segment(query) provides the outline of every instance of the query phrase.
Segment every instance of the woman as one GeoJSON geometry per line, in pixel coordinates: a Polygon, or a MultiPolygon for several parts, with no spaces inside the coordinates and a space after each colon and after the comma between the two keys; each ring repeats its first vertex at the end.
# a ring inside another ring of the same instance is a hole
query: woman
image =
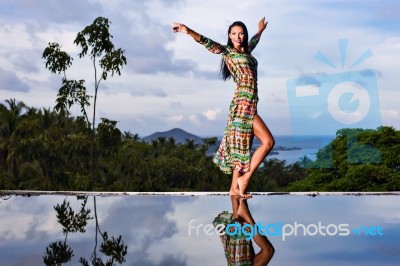
{"type": "MultiPolygon", "coordinates": [[[[259,233],[252,235],[252,240],[248,238],[250,232],[248,226],[246,229],[247,234],[244,234],[240,229],[237,233],[231,226],[230,234],[224,233],[226,234],[219,235],[224,249],[225,257],[229,266],[241,265],[239,266],[252,265],[256,266],[261,265],[267,265],[272,258],[275,252],[274,247],[267,237],[259,233]],[[252,241],[253,240],[260,250],[258,253],[255,253],[252,241]]],[[[247,225],[254,229],[256,224],[252,216],[248,207],[247,200],[238,196],[239,195],[233,196],[231,194],[232,212],[223,211],[214,218],[213,225],[216,227],[221,227],[225,230],[228,225],[238,223],[242,226],[247,225]]]]}
{"type": "Polygon", "coordinates": [[[228,174],[232,174],[232,182],[230,190],[230,195],[239,195],[245,198],[252,197],[246,191],[252,175],[273,147],[275,143],[273,136],[261,118],[257,113],[258,91],[257,86],[257,61],[251,54],[267,25],[263,17],[258,24],[258,31],[248,42],[248,35],[246,26],[242,22],[236,21],[228,28],[228,45],[222,45],[204,36],[197,33],[183,24],[179,23],[173,23],[173,31],[189,34],[194,40],[203,45],[212,53],[222,54],[221,71],[224,80],[229,79],[231,76],[237,85],[233,99],[230,105],[228,119],[225,133],[218,150],[215,155],[213,160],[224,173],[228,174]],[[251,157],[250,152],[254,135],[260,140],[261,144],[251,157]]]}

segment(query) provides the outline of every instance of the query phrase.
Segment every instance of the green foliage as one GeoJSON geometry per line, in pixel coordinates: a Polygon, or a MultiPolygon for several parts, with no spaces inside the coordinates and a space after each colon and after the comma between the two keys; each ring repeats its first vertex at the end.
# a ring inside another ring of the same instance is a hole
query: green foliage
{"type": "Polygon", "coordinates": [[[45,67],[49,69],[52,73],[58,74],[65,73],[65,72],[72,64],[73,58],[64,51],[61,50],[61,46],[57,43],[53,42],[54,43],[49,43],[48,47],[44,50],[42,57],[46,60],[45,65],[45,67]]]}
{"type": "Polygon", "coordinates": [[[122,141],[122,135],[121,131],[117,128],[116,127],[117,122],[105,118],[101,118],[101,123],[99,123],[97,130],[97,140],[99,148],[104,156],[109,156],[109,155],[117,150],[122,141]]]}
{"type": "Polygon", "coordinates": [[[282,161],[274,158],[274,159],[265,160],[258,170],[254,174],[250,183],[249,184],[249,191],[277,191],[286,186],[290,183],[296,181],[300,180],[304,178],[307,171],[297,163],[286,165],[285,161],[282,161]]]}
{"type": "Polygon", "coordinates": [[[13,177],[7,174],[4,170],[0,168],[0,190],[12,190],[17,189],[17,186],[15,184],[15,177],[13,177]]]}
{"type": "Polygon", "coordinates": [[[308,164],[307,177],[303,180],[291,184],[285,189],[291,191],[392,191],[399,190],[400,186],[400,132],[392,127],[382,126],[374,130],[358,129],[342,129],[337,131],[336,138],[329,144],[317,152],[317,160],[308,164]]]}
{"type": "Polygon", "coordinates": [[[8,106],[0,104],[0,161],[6,169],[9,176],[16,176],[16,167],[18,166],[18,162],[16,156],[15,157],[16,152],[14,148],[11,140],[16,130],[17,126],[22,119],[22,113],[26,110],[26,105],[22,102],[17,103],[15,99],[10,99],[5,101],[8,106]]]}
{"type": "Polygon", "coordinates": [[[43,258],[44,264],[48,266],[55,266],[62,265],[62,263],[66,263],[70,261],[73,256],[73,250],[67,244],[60,241],[59,241],[51,243],[47,248],[46,246],[46,254],[43,258]]]}
{"type": "MultiPolygon", "coordinates": [[[[161,138],[151,144],[140,141],[137,134],[128,133],[128,137],[124,137],[118,128],[116,122],[103,117],[96,131],[96,140],[94,144],[97,151],[98,169],[98,178],[95,183],[90,177],[90,130],[83,117],[72,118],[61,112],[57,112],[44,109],[29,109],[29,113],[14,109],[10,109],[4,106],[0,116],[6,118],[8,113],[14,113],[12,123],[8,123],[7,119],[1,120],[2,130],[0,141],[1,153],[4,159],[0,161],[0,169],[3,169],[0,178],[1,189],[69,190],[149,191],[218,190],[225,190],[229,186],[230,178],[221,173],[213,164],[210,158],[205,155],[207,147],[215,141],[211,138],[204,145],[196,146],[193,141],[189,140],[184,144],[176,144],[174,138],[166,139],[161,138]]],[[[11,106],[26,106],[13,100],[11,106]]]]}
{"type": "Polygon", "coordinates": [[[77,213],[70,207],[70,203],[68,201],[64,200],[62,204],[57,204],[54,208],[57,213],[56,217],[57,217],[58,222],[62,225],[64,234],[79,232],[83,233],[88,222],[88,220],[92,219],[90,216],[90,210],[86,208],[87,199],[86,197],[81,205],[81,210],[77,213]]]}
{"type": "Polygon", "coordinates": [[[82,58],[89,52],[90,58],[95,62],[96,58],[102,57],[99,61],[100,66],[103,71],[101,75],[102,79],[106,80],[108,71],[113,75],[116,73],[121,76],[121,70],[123,65],[127,63],[126,57],[124,56],[124,52],[121,48],[115,49],[114,45],[111,40],[113,37],[109,32],[109,25],[111,22],[107,18],[99,17],[94,20],[92,24],[86,27],[82,31],[78,33],[74,43],[82,48],[81,52],[79,53],[79,57],[82,58]]]}
{"type": "MultiPolygon", "coordinates": [[[[21,102],[11,99],[0,105],[0,189],[127,191],[227,191],[230,186],[231,177],[222,173],[213,163],[211,157],[207,155],[207,149],[216,143],[216,138],[204,139],[204,144],[196,145],[190,138],[184,144],[177,144],[173,138],[160,138],[149,143],[142,142],[137,134],[127,132],[121,133],[116,122],[103,117],[95,132],[96,140],[93,144],[96,152],[97,168],[97,180],[92,180],[90,172],[91,129],[83,116],[73,118],[64,113],[43,109],[30,108],[21,102]]],[[[318,151],[315,162],[304,156],[298,163],[287,165],[285,161],[275,159],[265,160],[253,176],[249,186],[249,191],[400,191],[400,132],[391,127],[380,127],[374,130],[350,129],[339,130],[335,139],[330,143],[318,151]]]]}
{"type": "MultiPolygon", "coordinates": [[[[90,216],[91,210],[86,207],[87,205],[88,197],[84,196],[81,197],[77,197],[77,200],[83,200],[79,212],[74,211],[70,206],[70,202],[65,199],[62,204],[58,204],[54,207],[58,223],[62,226],[65,237],[64,242],[60,241],[52,242],[46,249],[43,259],[45,265],[61,265],[70,261],[73,256],[73,249],[67,244],[68,240],[68,234],[77,232],[84,233],[89,220],[94,219],[90,216]]],[[[101,233],[99,221],[97,217],[97,212],[96,197],[93,195],[93,203],[95,223],[96,230],[94,235],[95,239],[94,249],[91,258],[92,265],[99,265],[110,266],[126,262],[125,256],[127,255],[127,247],[124,243],[121,235],[117,237],[113,236],[109,237],[107,232],[101,233]],[[100,246],[99,251],[105,255],[108,259],[104,263],[102,258],[97,257],[98,245],[98,234],[100,234],[103,240],[100,246]]],[[[82,256],[79,261],[83,265],[89,265],[89,262],[82,256]]]]}
{"type": "Polygon", "coordinates": [[[40,180],[44,179],[43,178],[43,174],[42,170],[38,161],[33,161],[31,162],[25,162],[20,165],[19,170],[19,179],[20,183],[19,186],[22,190],[24,187],[28,187],[31,189],[39,189],[40,185],[40,180]]]}
{"type": "Polygon", "coordinates": [[[126,261],[125,260],[125,256],[127,255],[127,247],[124,243],[122,239],[122,236],[118,236],[117,238],[113,237],[109,238],[107,233],[106,232],[102,234],[103,242],[100,247],[100,252],[111,258],[107,261],[106,265],[113,265],[114,261],[119,262],[117,263],[121,264],[126,261]]]}
{"type": "Polygon", "coordinates": [[[90,124],[86,111],[86,107],[90,106],[89,99],[92,97],[86,94],[85,80],[70,80],[62,79],[62,85],[60,88],[57,96],[55,110],[63,113],[68,114],[70,109],[73,104],[78,104],[80,107],[82,113],[86,119],[87,123],[90,124]]]}
{"type": "MultiPolygon", "coordinates": [[[[6,170],[8,169],[8,175],[13,177],[11,187],[17,187],[20,189],[49,189],[58,190],[71,188],[69,185],[69,179],[77,175],[85,175],[88,171],[89,137],[86,131],[87,129],[81,127],[81,121],[68,117],[65,115],[45,109],[35,110],[30,108],[29,112],[21,113],[15,118],[16,122],[11,131],[4,132],[0,140],[0,147],[4,147],[0,151],[6,160],[0,161],[0,165],[6,170]]],[[[7,110],[4,112],[9,112],[12,110],[7,110]]]]}
{"type": "Polygon", "coordinates": [[[89,133],[90,143],[90,174],[92,181],[96,181],[97,177],[98,157],[95,143],[96,108],[98,91],[100,86],[100,82],[107,79],[109,73],[112,77],[116,72],[119,76],[123,67],[127,62],[124,52],[121,48],[116,49],[112,41],[113,36],[109,33],[109,26],[111,22],[107,18],[99,17],[94,20],[92,24],[87,26],[80,32],[76,36],[74,43],[82,49],[78,54],[79,58],[83,58],[89,53],[94,69],[94,97],[88,94],[84,79],[77,80],[71,79],[67,79],[66,71],[72,64],[73,58],[64,51],[61,50],[61,46],[56,43],[49,43],[49,45],[44,51],[42,56],[45,60],[45,67],[55,74],[63,74],[62,83],[57,96],[55,110],[63,114],[69,114],[69,110],[73,104],[79,104],[82,115],[86,119],[87,127],[92,129],[89,133]],[[88,116],[86,108],[90,106],[90,98],[93,98],[93,116],[91,122],[88,116]],[[102,71],[99,78],[97,74],[99,69],[102,71]]]}

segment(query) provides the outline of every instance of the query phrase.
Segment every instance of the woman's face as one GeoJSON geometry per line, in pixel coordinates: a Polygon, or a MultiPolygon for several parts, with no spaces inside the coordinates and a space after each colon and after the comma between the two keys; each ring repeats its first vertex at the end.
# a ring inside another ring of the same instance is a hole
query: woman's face
{"type": "Polygon", "coordinates": [[[232,42],[235,48],[236,47],[241,47],[245,37],[245,34],[243,28],[240,26],[233,26],[230,31],[229,36],[229,37],[232,42]]]}

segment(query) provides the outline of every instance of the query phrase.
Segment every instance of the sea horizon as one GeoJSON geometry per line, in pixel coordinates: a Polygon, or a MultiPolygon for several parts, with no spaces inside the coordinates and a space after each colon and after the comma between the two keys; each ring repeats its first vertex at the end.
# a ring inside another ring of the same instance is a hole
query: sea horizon
{"type": "MultiPolygon", "coordinates": [[[[306,155],[310,160],[316,160],[316,153],[322,148],[328,144],[335,139],[335,135],[274,135],[275,145],[273,151],[279,154],[270,153],[266,158],[266,160],[274,158],[286,162],[286,164],[292,164],[298,161],[306,155]],[[287,148],[287,150],[283,150],[279,149],[280,147],[287,148]],[[289,149],[291,148],[297,148],[295,149],[289,149]]],[[[217,136],[218,140],[216,145],[210,149],[213,151],[209,153],[212,155],[216,151],[223,136],[217,136]]],[[[253,142],[252,150],[256,149],[260,144],[259,140],[256,137],[253,142]]]]}

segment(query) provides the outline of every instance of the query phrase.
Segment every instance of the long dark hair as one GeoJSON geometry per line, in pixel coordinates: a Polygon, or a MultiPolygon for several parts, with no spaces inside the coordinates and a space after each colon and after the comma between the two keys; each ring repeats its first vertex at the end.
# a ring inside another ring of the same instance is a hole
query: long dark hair
{"type": "MultiPolygon", "coordinates": [[[[244,32],[244,39],[242,43],[243,44],[244,52],[247,53],[248,53],[248,33],[247,28],[243,22],[239,21],[236,21],[230,25],[228,29],[228,40],[227,45],[233,48],[234,46],[230,38],[229,37],[232,27],[237,26],[243,27],[242,28],[244,32]]],[[[231,73],[228,68],[224,60],[222,58],[221,62],[220,71],[220,75],[222,76],[223,80],[226,80],[230,78],[231,77],[231,73]]]]}

